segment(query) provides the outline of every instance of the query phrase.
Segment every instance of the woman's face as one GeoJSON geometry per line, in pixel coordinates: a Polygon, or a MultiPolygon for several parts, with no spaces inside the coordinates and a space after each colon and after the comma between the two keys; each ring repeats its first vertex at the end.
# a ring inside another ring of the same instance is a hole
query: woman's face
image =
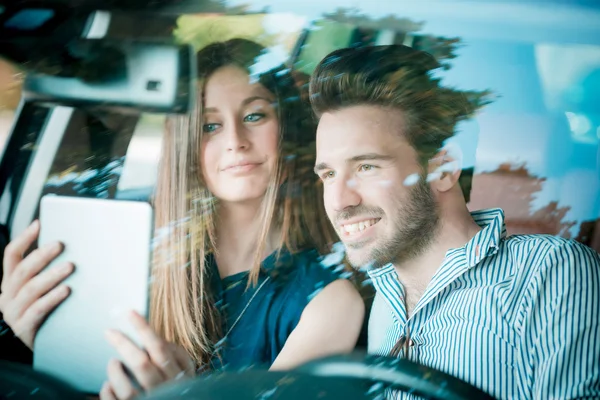
{"type": "Polygon", "coordinates": [[[201,168],[207,187],[215,197],[224,202],[241,202],[260,199],[265,193],[274,170],[278,156],[279,124],[274,106],[275,96],[259,83],[251,83],[249,75],[243,69],[233,66],[226,66],[215,71],[206,81],[204,92],[203,138],[201,144],[201,168]]]}

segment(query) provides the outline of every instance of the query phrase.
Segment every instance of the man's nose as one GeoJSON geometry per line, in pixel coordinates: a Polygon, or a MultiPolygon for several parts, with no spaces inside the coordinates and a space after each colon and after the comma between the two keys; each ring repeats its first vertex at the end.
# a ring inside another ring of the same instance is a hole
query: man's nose
{"type": "Polygon", "coordinates": [[[230,123],[225,133],[227,138],[227,150],[232,151],[236,150],[240,150],[249,148],[250,144],[246,130],[243,124],[237,123],[230,123]]]}
{"type": "Polygon", "coordinates": [[[346,208],[358,206],[361,202],[361,197],[356,182],[350,179],[339,179],[330,186],[332,206],[336,212],[344,211],[346,208]]]}

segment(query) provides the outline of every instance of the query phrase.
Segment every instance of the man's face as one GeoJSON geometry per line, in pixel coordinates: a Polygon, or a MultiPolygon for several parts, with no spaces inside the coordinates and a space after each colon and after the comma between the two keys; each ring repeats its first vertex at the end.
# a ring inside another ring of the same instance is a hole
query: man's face
{"type": "Polygon", "coordinates": [[[430,242],[438,221],[437,207],[430,188],[423,178],[423,170],[418,161],[416,152],[403,136],[404,122],[400,111],[365,105],[350,107],[324,114],[320,120],[317,132],[317,158],[315,170],[324,183],[324,203],[329,218],[346,248],[349,261],[357,268],[369,264],[376,267],[414,257],[422,251],[430,242]]]}

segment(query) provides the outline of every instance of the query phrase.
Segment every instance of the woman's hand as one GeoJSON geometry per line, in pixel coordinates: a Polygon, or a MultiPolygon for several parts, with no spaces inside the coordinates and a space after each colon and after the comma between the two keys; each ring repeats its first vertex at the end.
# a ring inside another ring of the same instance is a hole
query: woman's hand
{"type": "Polygon", "coordinates": [[[106,337],[110,344],[116,349],[123,361],[111,360],[108,366],[108,381],[104,384],[100,393],[100,399],[105,400],[119,399],[120,400],[131,399],[140,394],[138,389],[126,372],[125,367],[129,370],[143,391],[147,391],[169,381],[187,378],[195,376],[195,366],[193,361],[182,347],[166,342],[155,333],[142,316],[132,311],[130,319],[138,333],[143,349],[139,347],[127,337],[118,331],[111,330],[107,332],[106,337]]]}
{"type": "Polygon", "coordinates": [[[59,243],[52,243],[34,251],[25,258],[24,255],[38,237],[40,229],[39,221],[34,221],[24,232],[8,244],[5,250],[3,264],[3,277],[0,289],[0,310],[6,323],[20,340],[32,350],[35,337],[40,325],[52,310],[68,297],[70,291],[67,285],[58,285],[74,271],[74,266],[70,262],[49,270],[41,271],[49,264],[63,251],[63,246],[59,243]]]}

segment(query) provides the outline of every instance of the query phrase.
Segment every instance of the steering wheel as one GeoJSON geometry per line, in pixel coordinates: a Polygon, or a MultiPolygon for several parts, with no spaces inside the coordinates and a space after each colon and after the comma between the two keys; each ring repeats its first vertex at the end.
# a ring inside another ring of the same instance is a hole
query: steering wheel
{"type": "Polygon", "coordinates": [[[82,400],[86,399],[85,395],[61,381],[51,376],[41,372],[33,370],[30,365],[4,361],[0,361],[0,399],[7,399],[36,398],[46,400],[61,400],[65,399],[82,400]]]}
{"type": "Polygon", "coordinates": [[[364,355],[355,353],[347,356],[336,356],[310,362],[296,369],[298,371],[321,377],[343,377],[366,381],[418,396],[425,399],[440,400],[463,400],[467,399],[478,400],[494,400],[491,396],[479,389],[459,379],[440,371],[408,360],[384,356],[364,355]]]}
{"type": "MultiPolygon", "coordinates": [[[[254,400],[346,399],[351,400],[373,399],[379,397],[387,387],[427,399],[472,400],[482,400],[493,399],[489,395],[465,382],[439,371],[404,359],[356,354],[331,357],[308,363],[292,371],[286,372],[271,372],[259,369],[252,369],[241,372],[225,372],[167,384],[139,398],[141,400],[191,399],[254,400]]],[[[39,399],[57,400],[64,399],[85,400],[86,396],[64,383],[46,374],[34,370],[29,366],[10,362],[0,361],[0,398],[20,398],[34,395],[39,399]]]]}
{"type": "Polygon", "coordinates": [[[442,372],[404,359],[356,354],[331,357],[311,362],[289,372],[268,372],[264,370],[249,370],[242,372],[227,372],[167,385],[139,398],[147,400],[163,400],[175,398],[186,399],[261,400],[340,399],[370,399],[379,398],[386,387],[412,394],[425,399],[440,400],[444,399],[455,400],[486,400],[494,398],[467,383],[442,372]]]}

